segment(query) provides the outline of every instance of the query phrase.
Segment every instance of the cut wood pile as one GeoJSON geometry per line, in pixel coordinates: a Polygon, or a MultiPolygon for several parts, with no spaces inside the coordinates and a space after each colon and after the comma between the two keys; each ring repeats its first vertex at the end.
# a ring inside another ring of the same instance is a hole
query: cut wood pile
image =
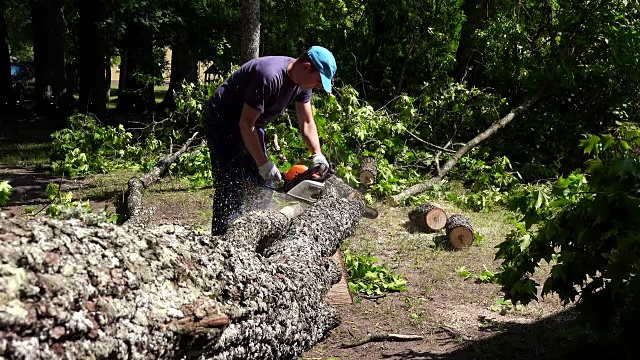
{"type": "Polygon", "coordinates": [[[333,177],[326,184],[330,191],[318,202],[302,211],[260,211],[247,214],[236,221],[225,236],[214,237],[176,225],[168,225],[145,228],[138,224],[120,226],[103,223],[93,225],[80,220],[58,221],[46,218],[27,220],[18,217],[8,218],[0,214],[0,359],[188,359],[197,358],[220,359],[281,359],[296,358],[319,341],[340,322],[337,311],[323,300],[331,286],[341,278],[340,268],[329,258],[345,238],[352,235],[363,211],[365,204],[356,196],[345,198],[337,196],[354,192],[333,177]]]}
{"type": "Polygon", "coordinates": [[[416,207],[409,211],[408,216],[411,224],[420,231],[431,233],[445,229],[446,235],[451,245],[458,249],[461,249],[470,246],[474,240],[474,231],[469,219],[463,215],[459,214],[455,214],[448,217],[445,211],[435,203],[427,202],[416,207]]]}

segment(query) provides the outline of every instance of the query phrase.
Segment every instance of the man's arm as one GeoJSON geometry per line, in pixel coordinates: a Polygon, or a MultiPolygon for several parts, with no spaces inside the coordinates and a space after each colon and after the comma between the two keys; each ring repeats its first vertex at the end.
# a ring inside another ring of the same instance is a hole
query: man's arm
{"type": "Polygon", "coordinates": [[[296,102],[296,110],[299,123],[299,128],[302,134],[303,139],[307,145],[312,154],[317,154],[321,153],[320,144],[316,125],[312,115],[311,102],[296,102]]]}
{"type": "Polygon", "coordinates": [[[255,126],[255,122],[261,114],[260,112],[249,105],[245,103],[241,112],[239,124],[241,135],[245,145],[256,164],[258,166],[265,164],[268,160],[262,150],[262,147],[259,140],[255,126]]]}

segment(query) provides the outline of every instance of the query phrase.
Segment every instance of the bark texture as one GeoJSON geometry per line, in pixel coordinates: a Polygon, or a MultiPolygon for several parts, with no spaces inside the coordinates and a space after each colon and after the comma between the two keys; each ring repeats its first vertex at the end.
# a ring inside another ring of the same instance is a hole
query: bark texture
{"type": "Polygon", "coordinates": [[[259,57],[260,35],[260,0],[242,0],[241,3],[241,54],[240,58],[243,63],[252,59],[259,57]]]}
{"type": "Polygon", "coordinates": [[[175,225],[166,225],[152,228],[99,224],[78,220],[59,221],[43,218],[32,220],[0,217],[0,356],[9,359],[174,359],[179,358],[234,359],[280,359],[297,358],[339,324],[338,312],[323,301],[328,290],[340,277],[340,270],[329,257],[345,238],[352,235],[364,208],[362,201],[335,197],[328,191],[325,197],[296,217],[278,212],[263,211],[250,213],[234,222],[224,237],[213,237],[175,225]]]}

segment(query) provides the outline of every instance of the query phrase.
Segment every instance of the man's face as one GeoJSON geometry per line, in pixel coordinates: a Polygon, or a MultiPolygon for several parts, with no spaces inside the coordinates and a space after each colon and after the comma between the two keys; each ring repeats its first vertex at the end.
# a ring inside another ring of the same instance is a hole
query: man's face
{"type": "Polygon", "coordinates": [[[322,83],[319,71],[310,63],[305,63],[304,70],[305,70],[300,83],[300,87],[305,90],[309,89],[320,88],[322,87],[322,83]]]}

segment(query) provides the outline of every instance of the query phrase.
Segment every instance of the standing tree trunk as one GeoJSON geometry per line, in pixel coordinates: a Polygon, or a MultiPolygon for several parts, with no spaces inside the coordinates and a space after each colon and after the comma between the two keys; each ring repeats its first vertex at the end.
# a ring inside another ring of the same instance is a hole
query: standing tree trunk
{"type": "Polygon", "coordinates": [[[31,0],[31,7],[33,30],[33,39],[36,87],[36,105],[39,110],[45,110],[52,105],[57,106],[64,96],[72,96],[66,93],[66,80],[64,56],[64,29],[63,0],[31,0]]]}
{"type": "Polygon", "coordinates": [[[80,111],[92,113],[99,119],[103,120],[106,112],[106,105],[105,90],[106,84],[105,71],[106,41],[103,22],[105,19],[105,0],[80,0],[80,58],[80,98],[79,103],[80,111]]]}
{"type": "Polygon", "coordinates": [[[112,79],[111,72],[111,56],[107,54],[105,58],[105,93],[104,91],[105,99],[105,104],[109,102],[111,94],[110,92],[111,90],[111,83],[112,79]]]}
{"type": "Polygon", "coordinates": [[[153,35],[147,26],[136,22],[131,21],[127,23],[127,28],[125,36],[125,46],[126,60],[121,65],[121,72],[120,81],[125,81],[120,88],[118,96],[118,109],[124,111],[130,111],[141,112],[146,110],[155,108],[154,82],[145,80],[147,76],[155,76],[153,52],[153,35]]]}
{"type": "MultiPolygon", "coordinates": [[[[184,79],[191,84],[197,82],[197,63],[194,58],[188,40],[188,29],[185,28],[178,31],[172,43],[171,67],[170,82],[168,90],[160,106],[160,107],[172,110],[175,109],[174,91],[179,90],[184,79]]],[[[191,124],[180,124],[189,126],[191,124]]]]}
{"type": "Polygon", "coordinates": [[[118,103],[120,99],[120,95],[121,94],[125,91],[127,73],[126,70],[128,66],[128,55],[127,57],[126,49],[124,49],[121,53],[121,57],[119,74],[118,89],[117,96],[118,94],[118,103]]]}
{"type": "Polygon", "coordinates": [[[0,6],[0,112],[7,108],[14,103],[12,96],[12,90],[11,67],[8,39],[8,33],[7,26],[4,15],[4,8],[0,6]]]}
{"type": "Polygon", "coordinates": [[[255,58],[259,57],[260,35],[260,0],[241,0],[241,14],[242,18],[241,23],[241,55],[240,59],[242,63],[255,58]]]}
{"type": "Polygon", "coordinates": [[[488,16],[491,0],[465,0],[462,9],[466,19],[461,29],[460,38],[456,54],[456,67],[454,71],[454,79],[458,82],[466,81],[470,86],[478,86],[483,77],[484,67],[481,57],[482,51],[478,51],[473,37],[477,30],[482,30],[485,26],[485,21],[488,16]]]}

